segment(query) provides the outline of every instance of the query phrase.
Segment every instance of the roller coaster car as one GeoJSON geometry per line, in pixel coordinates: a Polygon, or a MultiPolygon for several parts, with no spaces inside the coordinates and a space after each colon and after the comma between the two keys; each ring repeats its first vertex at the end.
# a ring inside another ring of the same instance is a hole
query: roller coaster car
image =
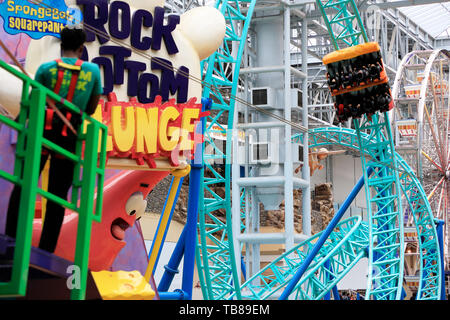
{"type": "Polygon", "coordinates": [[[378,85],[362,89],[358,91],[354,91],[335,96],[336,101],[335,106],[336,111],[339,122],[347,121],[350,117],[355,118],[360,118],[363,114],[367,114],[370,118],[376,111],[387,112],[393,108],[393,101],[389,84],[385,83],[378,85]]]}
{"type": "Polygon", "coordinates": [[[393,108],[393,103],[387,75],[382,60],[379,45],[374,42],[370,42],[336,51],[325,56],[323,62],[327,67],[326,77],[331,92],[335,99],[335,106],[339,122],[347,121],[349,117],[358,118],[365,114],[370,116],[377,111],[385,112],[393,108]]]}

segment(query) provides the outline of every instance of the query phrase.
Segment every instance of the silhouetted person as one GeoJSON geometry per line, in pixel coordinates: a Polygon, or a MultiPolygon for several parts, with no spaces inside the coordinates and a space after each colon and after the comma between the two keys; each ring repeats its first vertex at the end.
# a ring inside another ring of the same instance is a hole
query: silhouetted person
{"type": "MultiPolygon", "coordinates": [[[[100,71],[98,65],[80,60],[83,52],[86,35],[83,30],[64,28],[61,32],[61,59],[59,59],[42,64],[35,75],[35,80],[75,105],[82,111],[90,115],[95,112],[102,90],[100,71]]],[[[48,191],[53,194],[63,199],[67,199],[67,194],[72,184],[75,164],[69,159],[48,149],[43,146],[40,163],[40,173],[50,155],[48,191]]],[[[64,218],[65,208],[48,199],[46,207],[46,212],[39,247],[49,252],[54,252],[64,218]]],[[[77,137],[50,108],[47,107],[44,128],[44,137],[70,152],[75,153],[77,137]]],[[[15,185],[11,195],[8,209],[5,235],[16,238],[21,188],[15,185]]],[[[81,115],[68,112],[62,108],[60,103],[56,101],[56,106],[63,112],[76,131],[81,127],[81,115]]]]}

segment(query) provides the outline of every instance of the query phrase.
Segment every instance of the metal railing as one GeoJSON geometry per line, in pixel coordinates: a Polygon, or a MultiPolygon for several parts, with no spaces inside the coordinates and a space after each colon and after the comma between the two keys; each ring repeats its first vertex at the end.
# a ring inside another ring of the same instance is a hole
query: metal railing
{"type": "MultiPolygon", "coordinates": [[[[4,179],[21,187],[21,192],[17,232],[13,260],[11,278],[9,282],[0,283],[0,296],[24,296],[26,292],[31,251],[33,222],[35,211],[36,196],[39,195],[79,214],[78,222],[74,264],[80,268],[80,287],[71,290],[71,299],[81,300],[85,298],[92,222],[100,222],[102,209],[102,192],[98,192],[95,200],[95,191],[103,189],[106,158],[106,149],[107,127],[101,123],[83,113],[82,118],[84,125],[79,127],[75,154],[69,151],[43,137],[44,121],[47,98],[57,101],[63,101],[60,97],[50,90],[4,62],[0,60],[0,67],[23,81],[20,113],[16,122],[0,114],[0,122],[19,132],[16,150],[16,156],[13,174],[0,170],[0,178],[4,179]],[[70,201],[63,199],[38,187],[39,175],[39,168],[42,146],[73,161],[75,165],[70,201]]],[[[77,113],[81,113],[79,109],[71,103],[65,100],[61,104],[62,108],[77,113]]]]}

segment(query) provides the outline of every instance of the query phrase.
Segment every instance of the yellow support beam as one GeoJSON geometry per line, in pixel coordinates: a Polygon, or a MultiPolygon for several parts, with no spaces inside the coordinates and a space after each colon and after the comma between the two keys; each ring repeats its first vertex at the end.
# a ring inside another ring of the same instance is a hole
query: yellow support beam
{"type": "MultiPolygon", "coordinates": [[[[42,188],[44,191],[48,191],[49,172],[50,166],[50,159],[47,159],[47,160],[41,175],[41,182],[42,188]]],[[[43,197],[41,199],[41,210],[42,226],[44,221],[45,217],[46,211],[47,198],[43,197]]]]}
{"type": "Polygon", "coordinates": [[[167,204],[161,218],[161,222],[159,227],[158,232],[153,240],[154,244],[149,260],[145,275],[146,282],[149,282],[153,273],[160,248],[162,244],[163,237],[169,221],[170,214],[175,203],[176,194],[182,177],[186,176],[190,171],[191,168],[189,164],[185,169],[179,169],[172,171],[172,175],[174,176],[174,180],[170,189],[167,204]]]}

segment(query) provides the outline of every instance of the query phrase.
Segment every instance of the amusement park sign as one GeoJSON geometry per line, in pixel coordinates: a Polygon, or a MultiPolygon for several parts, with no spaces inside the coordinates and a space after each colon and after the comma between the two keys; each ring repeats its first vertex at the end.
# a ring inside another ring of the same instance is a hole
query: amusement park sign
{"type": "MultiPolygon", "coordinates": [[[[158,51],[162,49],[162,42],[164,42],[166,50],[169,56],[179,52],[172,33],[180,21],[180,17],[176,15],[170,15],[165,23],[163,7],[155,7],[153,14],[146,10],[138,9],[132,15],[130,5],[123,1],[114,1],[109,4],[105,1],[77,0],[77,4],[83,6],[84,24],[91,27],[86,29],[87,37],[87,42],[93,42],[97,39],[100,46],[98,51],[100,56],[89,59],[103,68],[104,76],[104,94],[106,95],[114,90],[114,85],[126,85],[128,97],[136,97],[140,103],[152,103],[156,96],[160,95],[164,102],[168,100],[170,94],[177,94],[177,103],[185,103],[188,97],[189,69],[184,66],[179,66],[176,71],[169,59],[149,57],[151,72],[147,72],[149,64],[132,58],[133,51],[138,50],[144,52],[149,50],[158,51]],[[107,44],[111,38],[122,40],[129,40],[130,47],[107,44]],[[143,31],[151,27],[151,34],[145,36],[143,31]],[[161,77],[156,76],[155,71],[160,71],[161,77]],[[125,82],[125,73],[129,76],[125,82]]],[[[86,52],[84,59],[89,60],[86,52]]]]}
{"type": "MultiPolygon", "coordinates": [[[[202,138],[195,134],[196,123],[202,117],[200,99],[202,95],[202,82],[190,79],[202,79],[201,62],[218,49],[224,39],[226,27],[223,13],[212,7],[194,8],[182,14],[165,16],[164,0],[110,0],[45,0],[39,1],[5,0],[2,7],[4,21],[8,21],[3,12],[10,10],[10,17],[20,13],[47,15],[53,10],[31,10],[34,2],[38,8],[44,6],[57,8],[59,12],[66,12],[65,3],[79,10],[87,36],[87,40],[82,59],[97,64],[101,70],[104,97],[93,116],[108,126],[107,146],[108,150],[107,168],[129,169],[133,170],[153,168],[163,170],[185,166],[194,152],[195,146],[202,138]]],[[[25,66],[26,71],[33,75],[41,64],[60,57],[60,41],[55,36],[35,38],[29,43],[25,66]]],[[[21,90],[13,81],[5,81],[0,90],[0,102],[14,116],[19,113],[21,90]]],[[[17,24],[16,32],[24,32],[21,25],[17,24]]],[[[42,23],[37,28],[44,28],[42,23]]]]}
{"type": "Polygon", "coordinates": [[[67,25],[75,24],[81,22],[81,13],[79,9],[72,7],[68,7],[64,0],[42,0],[38,1],[24,0],[7,0],[0,3],[0,15],[4,21],[4,28],[7,33],[12,34],[24,33],[36,40],[48,35],[58,37],[61,30],[67,25]]]}
{"type": "Polygon", "coordinates": [[[201,105],[195,103],[196,98],[188,99],[189,69],[182,65],[175,70],[170,60],[179,50],[172,34],[180,21],[180,16],[170,15],[165,23],[164,8],[156,6],[152,12],[142,9],[133,11],[126,1],[106,1],[76,0],[77,5],[82,7],[85,28],[88,43],[95,43],[94,47],[98,47],[98,56],[88,57],[95,50],[86,50],[83,58],[99,65],[103,71],[103,94],[109,98],[95,113],[97,119],[108,125],[109,134],[107,140],[108,162],[110,167],[117,163],[116,159],[133,159],[138,166],[157,168],[156,159],[168,159],[169,166],[179,167],[180,154],[188,161],[194,151],[194,122],[200,118],[201,105]],[[125,91],[130,101],[118,101],[114,89],[120,86],[125,91]],[[135,56],[137,52],[152,52],[145,62],[135,56]],[[167,58],[153,56],[156,51],[165,50],[167,58]],[[130,45],[125,46],[113,43],[112,39],[127,41],[130,45]],[[176,98],[169,99],[170,95],[176,95],[176,98]]]}
{"type": "Polygon", "coordinates": [[[163,104],[161,97],[157,96],[153,103],[142,104],[133,99],[128,102],[121,102],[117,101],[115,94],[110,93],[107,102],[101,101],[93,117],[108,126],[107,153],[109,158],[127,158],[134,159],[138,165],[146,165],[150,168],[157,168],[155,159],[162,158],[167,158],[171,166],[176,167],[180,165],[180,154],[186,159],[190,159],[195,150],[196,145],[202,142],[202,135],[195,132],[197,121],[201,116],[201,104],[196,104],[196,98],[192,98],[187,103],[176,104],[174,98],[163,104]]]}

